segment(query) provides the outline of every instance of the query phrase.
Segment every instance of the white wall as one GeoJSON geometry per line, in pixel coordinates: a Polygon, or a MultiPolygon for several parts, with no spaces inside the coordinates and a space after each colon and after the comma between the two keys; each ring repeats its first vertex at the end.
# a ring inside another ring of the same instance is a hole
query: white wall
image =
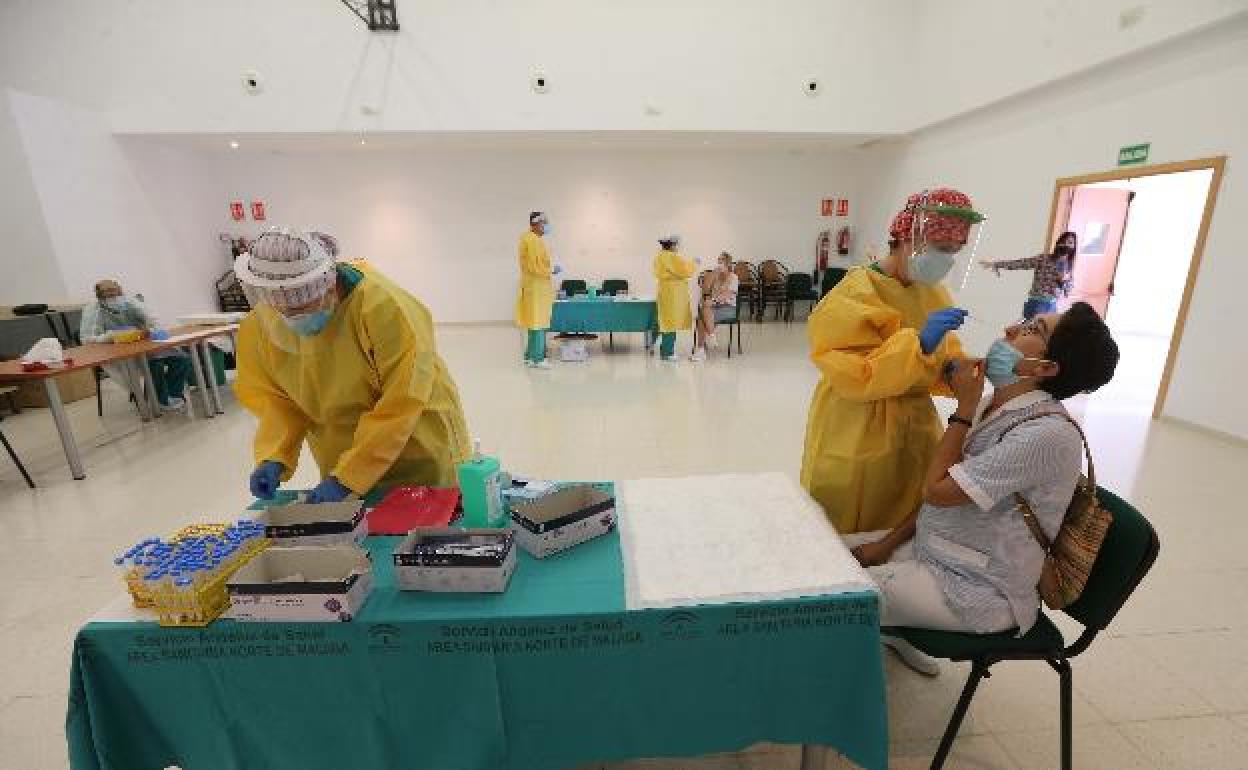
{"type": "MultiPolygon", "coordinates": [[[[865,215],[868,232],[880,232],[906,192],[941,182],[966,190],[990,217],[980,253],[997,258],[1031,254],[1047,245],[1047,223],[1055,178],[1112,169],[1119,146],[1151,140],[1153,163],[1225,154],[1230,156],[1164,413],[1240,437],[1248,437],[1248,413],[1239,402],[1241,383],[1248,379],[1248,347],[1228,343],[1226,320],[1242,314],[1242,288],[1248,280],[1248,232],[1239,221],[1248,206],[1248,188],[1236,166],[1248,153],[1248,103],[1234,95],[1248,93],[1248,22],[1242,17],[1213,30],[1123,61],[1009,103],[923,133],[910,143],[882,146],[867,154],[869,191],[865,215]]],[[[1003,321],[1017,314],[1030,278],[1017,273],[998,279],[981,272],[958,300],[985,317],[1003,321]]],[[[970,328],[967,335],[973,347],[988,344],[991,334],[970,328]]]]}
{"type": "Polygon", "coordinates": [[[374,35],[337,0],[166,0],[160,3],[113,0],[8,0],[0,5],[0,73],[14,87],[109,111],[119,130],[137,132],[403,130],[670,130],[875,132],[902,129],[901,103],[879,96],[896,92],[909,62],[894,53],[880,53],[892,41],[911,37],[914,2],[863,3],[852,0],[791,0],[779,6],[764,0],[681,0],[577,0],[418,0],[399,1],[400,33],[374,35]],[[251,68],[264,75],[265,93],[249,97],[241,86],[241,74],[251,68]],[[550,77],[551,92],[541,97],[530,92],[529,75],[540,65],[550,77]],[[822,77],[829,92],[817,100],[805,96],[800,83],[808,76],[822,77]],[[380,116],[361,115],[365,103],[381,108],[380,116]]]}
{"type": "Polygon", "coordinates": [[[916,3],[915,66],[923,72],[913,83],[913,127],[926,125],[984,106],[1159,43],[1229,20],[1248,9],[1246,0],[1097,0],[1093,1],[1057,0],[1030,2],[991,0],[945,0],[916,3]]]}
{"type": "MultiPolygon", "coordinates": [[[[132,164],[100,113],[51,99],[10,91],[9,102],[30,168],[30,173],[59,271],[64,280],[63,292],[73,299],[90,298],[94,282],[105,277],[118,279],[129,292],[145,294],[155,312],[162,315],[214,309],[210,282],[206,284],[199,235],[187,239],[185,226],[171,232],[169,221],[152,202],[152,195],[165,206],[175,200],[189,210],[201,210],[206,202],[196,193],[201,176],[174,160],[148,174],[148,188],[143,186],[132,164]]],[[[151,164],[160,164],[162,152],[150,155],[151,164]]]]}
{"type": "Polygon", "coordinates": [[[5,280],[0,281],[0,305],[12,305],[36,302],[54,303],[67,298],[66,288],[50,242],[28,163],[6,92],[0,90],[0,178],[3,182],[3,198],[0,202],[0,233],[4,234],[3,252],[0,263],[4,265],[5,280]]]}
{"type": "Polygon", "coordinates": [[[796,269],[811,270],[817,233],[836,221],[819,217],[819,199],[832,196],[857,198],[857,164],[843,154],[795,150],[644,149],[593,146],[533,149],[489,147],[281,154],[226,151],[204,157],[220,179],[220,193],[210,207],[220,220],[203,230],[205,238],[220,230],[254,233],[259,226],[249,221],[241,230],[227,218],[228,200],[264,200],[270,222],[335,233],[347,255],[364,257],[427,302],[438,321],[506,320],[512,318],[517,281],[516,246],[531,209],[548,211],[555,229],[547,243],[569,277],[629,279],[635,293],[653,293],[652,261],[658,236],[674,231],[683,235],[685,254],[711,259],[723,249],[746,259],[778,258],[796,269]]]}

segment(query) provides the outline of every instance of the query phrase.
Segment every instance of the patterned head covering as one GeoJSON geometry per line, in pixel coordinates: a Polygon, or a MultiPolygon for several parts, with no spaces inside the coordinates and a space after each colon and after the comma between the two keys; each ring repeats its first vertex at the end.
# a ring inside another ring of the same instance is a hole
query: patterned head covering
{"type": "Polygon", "coordinates": [[[273,228],[256,238],[248,251],[241,254],[235,259],[235,273],[252,303],[266,302],[277,307],[296,307],[315,300],[326,294],[336,281],[334,266],[338,250],[337,241],[331,236],[317,232],[303,232],[273,228]]]}
{"type": "Polygon", "coordinates": [[[922,214],[922,229],[920,236],[927,241],[947,241],[966,242],[972,225],[986,218],[974,209],[970,197],[956,189],[935,188],[910,195],[902,209],[895,215],[889,228],[889,234],[891,239],[903,239],[912,237],[916,215],[922,214]]]}

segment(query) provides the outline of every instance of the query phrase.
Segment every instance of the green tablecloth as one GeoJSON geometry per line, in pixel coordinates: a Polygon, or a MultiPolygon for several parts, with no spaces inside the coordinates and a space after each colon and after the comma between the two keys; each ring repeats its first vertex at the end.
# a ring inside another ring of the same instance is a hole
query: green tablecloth
{"type": "Polygon", "coordinates": [[[868,769],[887,766],[887,721],[875,594],[855,592],[800,600],[626,612],[618,535],[613,533],[541,562],[522,554],[507,593],[496,595],[422,594],[395,590],[390,554],[399,538],[368,538],[377,584],[362,612],[350,624],[242,623],[221,620],[204,629],[165,629],[150,623],[91,623],[81,629],[75,643],[66,729],[72,770],[158,770],[174,764],[186,770],[316,770],[426,768],[433,770],[546,770],[646,756],[687,756],[740,749],[759,741],[829,744],[868,769]]]}
{"type": "Polygon", "coordinates": [[[585,332],[645,332],[657,329],[657,313],[655,300],[625,300],[591,299],[579,297],[574,299],[556,301],[553,305],[550,330],[556,332],[578,333],[585,332]]]}

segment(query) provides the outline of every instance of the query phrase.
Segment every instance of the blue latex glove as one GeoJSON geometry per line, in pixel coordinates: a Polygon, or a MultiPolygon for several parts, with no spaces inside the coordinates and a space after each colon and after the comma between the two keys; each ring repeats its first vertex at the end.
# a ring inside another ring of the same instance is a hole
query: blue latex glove
{"type": "Polygon", "coordinates": [[[170,339],[170,334],[167,330],[161,329],[154,329],[149,332],[150,339],[154,341],[162,341],[170,339]]]}
{"type": "Polygon", "coordinates": [[[331,476],[324,480],[308,493],[306,503],[329,503],[343,501],[353,491],[343,485],[335,478],[331,476]]]}
{"type": "Polygon", "coordinates": [[[557,275],[563,272],[563,268],[560,264],[554,264],[551,271],[552,275],[557,275]]]}
{"type": "Polygon", "coordinates": [[[250,477],[250,490],[252,495],[259,499],[269,500],[274,497],[280,482],[280,477],[285,467],[279,462],[270,460],[262,463],[253,471],[250,477]]]}
{"type": "Polygon", "coordinates": [[[952,307],[931,312],[926,322],[919,334],[920,345],[923,353],[929,355],[939,346],[947,333],[961,327],[967,315],[967,311],[961,308],[952,307]]]}

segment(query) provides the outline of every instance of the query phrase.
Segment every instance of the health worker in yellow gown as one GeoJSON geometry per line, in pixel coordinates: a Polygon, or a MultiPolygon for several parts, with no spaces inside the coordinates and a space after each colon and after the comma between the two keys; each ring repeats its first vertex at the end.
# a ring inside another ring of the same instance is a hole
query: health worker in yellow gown
{"type": "Polygon", "coordinates": [[[951,296],[941,283],[968,242],[972,226],[983,219],[965,194],[948,188],[937,188],[910,196],[889,227],[890,252],[884,260],[851,270],[821,301],[807,323],[812,360],[821,374],[809,410],[800,480],[841,534],[894,528],[921,505],[923,478],[942,430],[931,395],[947,393],[942,370],[948,360],[962,357],[960,342],[951,332],[961,327],[967,312],[952,306],[951,296]]]}
{"type": "Polygon", "coordinates": [[[324,234],[272,230],[261,235],[235,262],[235,272],[254,308],[242,322],[238,334],[238,377],[235,390],[242,404],[258,418],[250,489],[257,498],[272,499],[280,481],[288,480],[295,470],[305,438],[323,479],[309,494],[308,502],[333,502],[377,488],[405,485],[454,486],[457,465],[469,455],[469,440],[457,388],[438,353],[430,313],[420,301],[363,262],[337,262],[337,242],[324,234]]]}
{"type": "Polygon", "coordinates": [[[521,281],[514,322],[526,332],[525,365],[532,368],[547,369],[552,368],[546,358],[545,331],[550,327],[554,293],[551,281],[553,276],[563,272],[560,265],[552,263],[543,236],[552,231],[547,216],[542,212],[531,212],[529,219],[529,229],[524,232],[519,242],[518,253],[521,281]]]}
{"type": "Polygon", "coordinates": [[[693,320],[689,295],[689,279],[695,275],[700,260],[687,258],[678,253],[681,238],[677,235],[669,235],[659,240],[661,249],[654,258],[653,269],[657,284],[657,308],[660,337],[660,359],[666,362],[678,362],[674,351],[677,331],[691,330],[693,320]]]}

